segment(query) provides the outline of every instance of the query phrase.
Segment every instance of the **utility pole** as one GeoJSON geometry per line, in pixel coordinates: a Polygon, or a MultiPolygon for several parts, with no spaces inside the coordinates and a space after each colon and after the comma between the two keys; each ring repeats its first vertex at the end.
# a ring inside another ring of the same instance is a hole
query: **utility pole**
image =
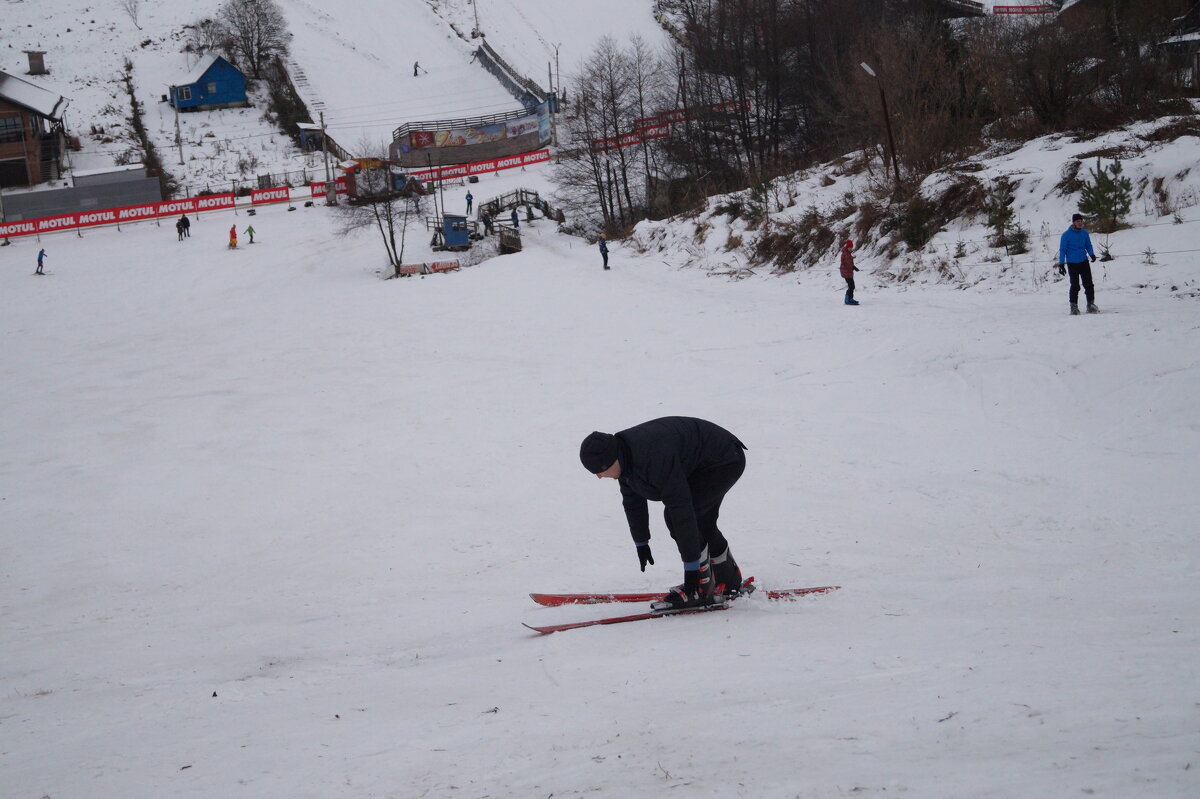
{"type": "Polygon", "coordinates": [[[474,13],[475,25],[474,33],[476,37],[477,36],[481,35],[479,27],[478,11],[477,6],[478,0],[472,0],[472,5],[474,13]]]}
{"type": "Polygon", "coordinates": [[[175,91],[174,87],[169,87],[169,95],[172,99],[172,104],[174,108],[175,124],[175,142],[177,146],[179,154],[179,165],[184,165],[184,160],[180,128],[179,111],[176,98],[174,96],[175,91]]]}
{"type": "MultiPolygon", "coordinates": [[[[3,226],[5,222],[5,218],[3,204],[3,190],[0,188],[0,226],[3,226]]],[[[9,246],[11,243],[6,235],[5,235],[2,242],[0,242],[0,246],[9,246]]]]}
{"type": "Polygon", "coordinates": [[[319,116],[322,134],[322,145],[324,153],[325,177],[325,204],[328,206],[336,205],[337,201],[336,196],[336,185],[331,177],[328,142],[323,110],[319,116]]]}
{"type": "Polygon", "coordinates": [[[892,163],[897,188],[901,185],[901,179],[896,154],[896,150],[885,93],[880,80],[874,70],[867,63],[863,62],[859,65],[867,74],[875,78],[879,91],[886,130],[888,137],[892,163]]]}

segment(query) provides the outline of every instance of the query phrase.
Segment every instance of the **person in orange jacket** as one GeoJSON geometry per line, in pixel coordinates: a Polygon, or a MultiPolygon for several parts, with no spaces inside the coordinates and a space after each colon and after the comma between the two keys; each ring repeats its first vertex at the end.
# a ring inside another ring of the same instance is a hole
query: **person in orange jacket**
{"type": "Polygon", "coordinates": [[[855,284],[854,277],[854,272],[860,271],[855,265],[852,253],[854,243],[850,240],[846,240],[842,248],[841,253],[840,274],[846,281],[847,285],[847,289],[844,300],[844,304],[849,305],[859,305],[860,303],[854,299],[855,284]]]}
{"type": "Polygon", "coordinates": [[[237,238],[236,224],[231,227],[229,233],[229,243],[228,247],[231,249],[237,248],[238,243],[237,238]]]}

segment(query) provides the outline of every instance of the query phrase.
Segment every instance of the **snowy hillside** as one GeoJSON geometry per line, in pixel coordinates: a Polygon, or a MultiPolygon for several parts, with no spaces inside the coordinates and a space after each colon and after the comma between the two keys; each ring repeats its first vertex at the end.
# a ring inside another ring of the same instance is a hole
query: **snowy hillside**
{"type": "Polygon", "coordinates": [[[861,170],[859,158],[845,158],[775,181],[768,195],[769,222],[761,225],[728,210],[750,203],[750,192],[708,199],[707,211],[690,224],[645,222],[636,227],[634,246],[674,262],[689,262],[713,271],[736,274],[769,273],[779,265],[764,261],[754,253],[762,237],[795,231],[807,236],[812,218],[833,231],[826,248],[808,252],[796,262],[798,280],[824,283],[837,274],[837,250],[847,237],[857,241],[857,263],[872,284],[900,288],[930,282],[965,287],[1041,293],[1054,283],[1059,239],[1081,200],[1077,182],[1088,178],[1099,157],[1108,168],[1114,157],[1120,157],[1124,174],[1134,183],[1129,229],[1094,236],[1097,252],[1108,250],[1114,259],[1095,265],[1116,286],[1169,293],[1179,297],[1200,297],[1196,230],[1200,222],[1200,129],[1195,116],[1169,116],[1083,141],[1067,135],[1052,135],[1020,144],[996,145],[992,150],[927,178],[920,193],[936,205],[948,202],[956,218],[934,235],[927,245],[912,253],[884,229],[883,220],[868,217],[862,206],[875,204],[873,189],[877,173],[861,170]],[[1029,253],[1014,255],[992,245],[984,214],[952,205],[966,186],[985,190],[1004,179],[1014,186],[1014,222],[1030,233],[1029,253]]]}
{"type": "Polygon", "coordinates": [[[133,66],[133,81],[138,101],[143,104],[147,128],[167,168],[191,194],[207,186],[226,186],[234,179],[252,180],[259,173],[310,169],[316,162],[295,149],[289,139],[264,118],[265,97],[256,95],[253,107],[180,114],[184,164],[179,164],[179,153],[175,145],[175,113],[160,97],[194,67],[197,58],[183,54],[183,27],[217,11],[219,0],[179,3],[141,3],[137,26],[115,1],[99,5],[89,0],[57,0],[51,3],[11,2],[4,5],[5,24],[0,27],[0,43],[5,47],[0,69],[22,75],[26,71],[22,49],[45,49],[50,76],[27,79],[55,88],[70,100],[66,116],[69,132],[82,140],[82,152],[70,153],[71,165],[78,170],[100,168],[136,157],[129,120],[131,103],[121,80],[127,58],[133,66]]]}
{"type": "MultiPolygon", "coordinates": [[[[543,220],[521,224],[525,251],[438,276],[380,280],[386,261],[375,230],[345,236],[325,206],[210,212],[195,218],[189,240],[154,222],[14,239],[0,258],[0,685],[0,795],[16,797],[244,797],[248,799],[739,796],[757,799],[1095,797],[1190,799],[1200,794],[1200,541],[1195,534],[1200,478],[1200,249],[1200,136],[1163,134],[1186,117],[1137,126],[1086,142],[1055,136],[997,149],[925,182],[932,201],[954,180],[1013,181],[1017,214],[1033,235],[1030,255],[1000,257],[979,217],[961,217],[912,254],[871,223],[858,235],[872,179],[845,159],[776,183],[765,226],[729,211],[747,195],[712,198],[700,215],[640,225],[631,241],[611,243],[611,271],[602,271],[597,248],[543,220]],[[650,516],[656,564],[640,572],[615,485],[580,468],[579,439],[669,414],[699,415],[732,429],[749,447],[747,472],[722,506],[721,524],[744,571],[768,588],[838,584],[840,591],[785,604],[750,596],[727,611],[537,636],[522,626],[605,616],[628,608],[535,606],[529,591],[663,590],[681,580],[680,560],[657,513],[650,516]],[[1049,268],[1052,248],[1078,197],[1061,189],[1075,162],[1090,168],[1098,152],[1120,153],[1138,194],[1128,228],[1103,239],[1116,258],[1096,265],[1099,315],[1066,316],[1066,282],[1049,268]],[[845,307],[831,251],[782,275],[748,257],[758,235],[801,223],[812,208],[861,241],[860,308],[845,307]],[[243,233],[241,248],[225,248],[229,226],[243,233]],[[48,275],[31,276],[42,247],[48,275]]],[[[382,130],[397,109],[488,104],[492,85],[455,32],[472,8],[450,0],[412,12],[411,33],[381,34],[399,12],[385,4],[360,3],[352,20],[327,4],[285,3],[309,77],[344,68],[359,99],[312,80],[346,135],[382,130]],[[447,86],[462,79],[484,94],[455,96],[447,86]]],[[[0,42],[43,45],[56,83],[107,129],[123,114],[106,65],[131,55],[141,93],[154,94],[175,53],[166,2],[143,11],[143,33],[82,1],[5,3],[0,42]],[[21,27],[51,5],[55,45],[21,27]],[[71,78],[72,62],[99,77],[71,78]]],[[[240,152],[204,139],[255,141],[264,163],[297,159],[251,110],[188,119],[196,177],[240,152]]],[[[641,28],[634,4],[526,1],[499,18],[545,14],[538,37],[582,50],[602,7],[612,23],[641,28]]],[[[448,211],[521,187],[552,192],[554,168],[545,163],[445,189],[448,211]]],[[[433,260],[427,230],[411,228],[404,260],[433,260]]],[[[480,3],[480,26],[493,35],[499,1],[480,3]]],[[[533,70],[548,51],[526,39],[521,54],[533,70]]],[[[188,18],[216,4],[188,4],[188,18]]]]}
{"type": "Polygon", "coordinates": [[[666,36],[653,17],[654,0],[520,0],[429,0],[431,6],[457,30],[469,35],[478,19],[478,28],[509,63],[543,86],[548,82],[548,66],[556,63],[565,83],[580,63],[589,56],[601,37],[606,35],[625,46],[633,35],[640,36],[654,49],[665,45],[666,36]]]}
{"type": "MultiPolygon", "coordinates": [[[[260,174],[324,169],[318,156],[300,153],[264,116],[267,100],[261,93],[252,98],[253,107],[181,114],[183,165],[175,144],[175,113],[160,97],[195,65],[195,57],[184,54],[184,26],[216,13],[221,1],[142,3],[137,26],[115,1],[99,6],[91,0],[56,0],[52,3],[6,2],[0,33],[0,69],[23,76],[27,69],[23,49],[45,49],[50,76],[29,78],[70,98],[67,118],[70,131],[83,140],[83,152],[70,155],[75,169],[99,168],[130,156],[129,100],[120,81],[126,59],[131,60],[137,97],[144,106],[147,126],[166,166],[191,193],[234,180],[249,180],[260,174]]],[[[360,0],[348,9],[308,0],[279,0],[292,34],[292,60],[307,81],[300,91],[314,116],[323,109],[332,137],[352,152],[390,140],[393,129],[408,121],[477,116],[512,110],[520,103],[471,57],[479,42],[470,38],[475,8],[461,0],[439,3],[422,0],[360,0]],[[422,75],[413,78],[413,62],[420,62],[422,75]]],[[[624,0],[608,3],[497,0],[480,8],[480,28],[505,59],[544,87],[548,84],[547,67],[558,46],[562,72],[567,74],[605,34],[624,40],[634,31],[653,42],[663,35],[651,16],[651,0],[624,0]]]]}
{"type": "MultiPolygon", "coordinates": [[[[1200,683],[1200,547],[1194,534],[1200,466],[1200,332],[1193,304],[1102,276],[1099,316],[1067,317],[1061,281],[1032,292],[961,291],[930,283],[905,292],[864,290],[862,308],[841,306],[837,278],[718,280],[613,246],[613,271],[602,272],[596,250],[535,222],[523,252],[448,275],[380,282],[374,237],[337,239],[325,209],[273,207],[257,215],[258,244],[224,250],[229,213],[201,217],[187,242],[152,224],[45,238],[50,275],[31,278],[36,241],[0,248],[0,318],[5,338],[0,389],[0,647],[0,771],[7,796],[306,797],[536,796],[983,797],[1090,795],[1182,799],[1200,792],[1195,686],[1200,683]],[[739,562],[768,586],[842,584],[841,592],[786,605],[751,599],[725,613],[535,637],[520,625],[597,616],[603,608],[539,609],[524,596],[529,590],[662,589],[679,579],[679,564],[660,522],[653,525],[657,565],[639,573],[615,486],[586,475],[575,457],[580,437],[677,412],[724,423],[749,444],[749,467],[721,515],[739,562]]],[[[1159,228],[1162,250],[1194,247],[1185,225],[1159,228]]],[[[1196,277],[1195,256],[1163,267],[1196,277]]]]}

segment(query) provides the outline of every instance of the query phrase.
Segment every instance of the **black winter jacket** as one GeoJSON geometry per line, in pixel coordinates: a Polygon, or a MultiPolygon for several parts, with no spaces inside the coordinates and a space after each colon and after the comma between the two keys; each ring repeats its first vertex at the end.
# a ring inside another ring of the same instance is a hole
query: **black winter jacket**
{"type": "Polygon", "coordinates": [[[717,425],[702,419],[674,416],[653,420],[617,433],[621,471],[619,482],[625,511],[633,541],[640,543],[650,540],[647,500],[664,502],[667,519],[683,560],[689,562],[699,560],[702,544],[688,478],[698,471],[724,466],[736,462],[745,446],[737,437],[717,425]]]}

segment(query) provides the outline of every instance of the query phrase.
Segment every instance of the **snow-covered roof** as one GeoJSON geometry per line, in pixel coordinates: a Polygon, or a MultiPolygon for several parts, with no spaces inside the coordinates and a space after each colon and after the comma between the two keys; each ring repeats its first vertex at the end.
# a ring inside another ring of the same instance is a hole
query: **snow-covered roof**
{"type": "Polygon", "coordinates": [[[1168,38],[1159,43],[1162,45],[1184,43],[1189,42],[1200,42],[1200,31],[1195,31],[1168,38]]]}
{"type": "Polygon", "coordinates": [[[62,96],[16,76],[0,71],[0,97],[10,102],[50,119],[60,119],[69,101],[62,96]]]}
{"type": "Polygon", "coordinates": [[[184,86],[199,82],[220,56],[216,55],[209,55],[202,58],[188,74],[175,85],[184,86]]]}

